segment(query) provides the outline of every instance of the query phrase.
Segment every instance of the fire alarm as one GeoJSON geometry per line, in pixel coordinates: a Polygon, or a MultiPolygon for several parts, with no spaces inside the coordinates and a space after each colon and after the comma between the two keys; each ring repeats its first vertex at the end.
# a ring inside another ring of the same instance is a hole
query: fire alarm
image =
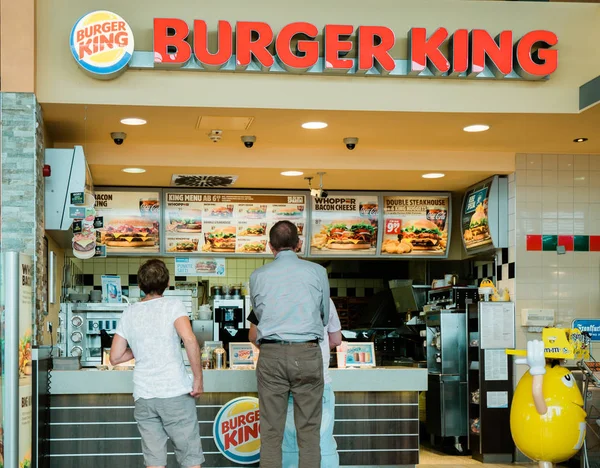
{"type": "Polygon", "coordinates": [[[51,175],[51,166],[46,164],[46,165],[43,166],[43,177],[50,177],[51,175]]]}

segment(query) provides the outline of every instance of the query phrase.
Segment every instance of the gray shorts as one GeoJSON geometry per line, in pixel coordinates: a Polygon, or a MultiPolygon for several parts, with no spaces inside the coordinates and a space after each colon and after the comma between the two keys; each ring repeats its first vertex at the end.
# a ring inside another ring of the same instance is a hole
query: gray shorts
{"type": "Polygon", "coordinates": [[[168,398],[138,399],[135,403],[134,417],[137,423],[141,436],[145,466],[167,466],[167,439],[170,438],[173,443],[178,464],[182,467],[201,465],[205,461],[202,450],[195,399],[188,394],[176,397],[168,398]]]}

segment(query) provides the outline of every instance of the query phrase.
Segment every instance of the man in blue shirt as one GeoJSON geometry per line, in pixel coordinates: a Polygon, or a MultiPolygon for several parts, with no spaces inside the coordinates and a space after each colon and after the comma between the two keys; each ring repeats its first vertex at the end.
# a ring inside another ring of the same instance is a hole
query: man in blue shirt
{"type": "Polygon", "coordinates": [[[329,284],[326,270],[320,265],[299,259],[296,254],[300,244],[296,226],[288,221],[280,221],[271,228],[269,245],[275,257],[275,261],[254,271],[250,278],[250,292],[252,306],[258,321],[257,332],[258,341],[261,350],[257,366],[257,382],[261,414],[261,468],[282,468],[282,446],[289,396],[291,392],[294,400],[294,414],[299,450],[299,468],[319,468],[321,459],[320,448],[320,431],[324,382],[322,355],[319,343],[324,337],[324,328],[329,320],[329,284]]]}

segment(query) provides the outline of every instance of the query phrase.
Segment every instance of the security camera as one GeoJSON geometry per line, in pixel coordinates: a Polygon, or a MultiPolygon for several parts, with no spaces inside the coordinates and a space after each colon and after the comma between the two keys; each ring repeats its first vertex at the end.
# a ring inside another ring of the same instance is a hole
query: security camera
{"type": "Polygon", "coordinates": [[[319,198],[327,198],[329,194],[328,193],[327,191],[321,188],[310,189],[311,195],[312,197],[319,198]]]}
{"type": "Polygon", "coordinates": [[[127,136],[127,134],[123,132],[111,132],[111,137],[116,145],[122,145],[127,136]]]}
{"type": "Polygon", "coordinates": [[[348,150],[354,150],[359,141],[358,138],[354,137],[348,137],[343,140],[345,145],[348,150]]]}
{"type": "Polygon", "coordinates": [[[251,149],[253,146],[256,141],[256,136],[242,136],[241,139],[244,144],[245,147],[251,149]]]}

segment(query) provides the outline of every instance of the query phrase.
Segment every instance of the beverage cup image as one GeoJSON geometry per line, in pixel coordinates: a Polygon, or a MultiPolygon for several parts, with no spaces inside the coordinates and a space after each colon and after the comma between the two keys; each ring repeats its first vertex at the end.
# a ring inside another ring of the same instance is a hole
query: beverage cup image
{"type": "Polygon", "coordinates": [[[347,354],[346,352],[338,352],[336,353],[337,359],[337,367],[340,368],[346,368],[346,364],[347,354]]]}
{"type": "Polygon", "coordinates": [[[369,363],[371,360],[371,353],[367,352],[365,352],[365,362],[369,363]]]}
{"type": "Polygon", "coordinates": [[[360,353],[358,352],[354,352],[353,354],[353,358],[354,362],[359,362],[360,353]]]}
{"type": "Polygon", "coordinates": [[[365,362],[365,354],[364,352],[360,352],[359,355],[359,362],[365,362]]]}

